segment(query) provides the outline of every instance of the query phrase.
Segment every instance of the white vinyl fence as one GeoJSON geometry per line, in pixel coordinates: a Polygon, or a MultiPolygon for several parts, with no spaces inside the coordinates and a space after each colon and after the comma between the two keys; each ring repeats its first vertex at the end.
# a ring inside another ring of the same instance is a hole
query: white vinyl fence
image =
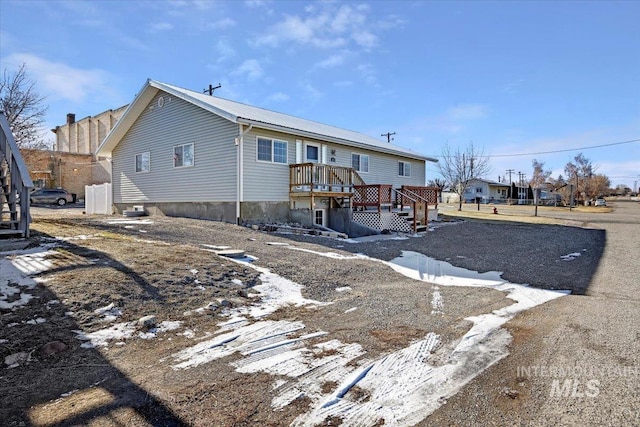
{"type": "Polygon", "coordinates": [[[101,214],[110,215],[113,213],[112,202],[112,183],[103,183],[105,184],[97,185],[85,186],[85,208],[86,214],[101,214]]]}

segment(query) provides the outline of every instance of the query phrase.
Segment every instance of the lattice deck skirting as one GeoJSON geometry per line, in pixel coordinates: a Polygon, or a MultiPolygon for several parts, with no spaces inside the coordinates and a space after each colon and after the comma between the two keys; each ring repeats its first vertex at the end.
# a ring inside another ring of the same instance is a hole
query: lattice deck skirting
{"type": "Polygon", "coordinates": [[[404,219],[395,213],[393,212],[364,212],[354,211],[352,217],[353,221],[362,225],[382,231],[386,229],[391,231],[411,233],[412,231],[410,224],[404,219]]]}

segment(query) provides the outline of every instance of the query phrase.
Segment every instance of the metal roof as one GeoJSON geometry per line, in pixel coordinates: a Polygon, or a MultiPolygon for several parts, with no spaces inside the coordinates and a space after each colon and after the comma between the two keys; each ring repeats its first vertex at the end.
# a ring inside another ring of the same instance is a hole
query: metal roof
{"type": "MultiPolygon", "coordinates": [[[[262,128],[280,131],[302,137],[321,139],[336,143],[429,161],[437,162],[437,159],[423,155],[411,150],[385,142],[361,133],[261,108],[198,92],[149,79],[128,109],[137,117],[135,105],[139,99],[148,100],[149,96],[161,90],[209,111],[235,123],[246,124],[251,124],[256,128],[262,128]]],[[[110,152],[119,139],[117,135],[123,136],[135,120],[127,110],[121,120],[125,123],[118,123],[102,144],[98,151],[110,152]]]]}

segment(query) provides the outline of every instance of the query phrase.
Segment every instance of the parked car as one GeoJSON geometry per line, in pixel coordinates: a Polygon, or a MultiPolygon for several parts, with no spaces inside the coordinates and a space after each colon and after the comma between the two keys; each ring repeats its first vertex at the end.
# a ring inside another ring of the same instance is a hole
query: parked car
{"type": "Polygon", "coordinates": [[[60,206],[63,206],[74,201],[72,194],[67,191],[63,189],[39,189],[34,191],[30,195],[30,200],[31,204],[56,204],[60,206]]]}
{"type": "Polygon", "coordinates": [[[606,201],[607,200],[599,198],[601,199],[596,199],[594,206],[598,207],[599,206],[606,206],[606,201]]]}

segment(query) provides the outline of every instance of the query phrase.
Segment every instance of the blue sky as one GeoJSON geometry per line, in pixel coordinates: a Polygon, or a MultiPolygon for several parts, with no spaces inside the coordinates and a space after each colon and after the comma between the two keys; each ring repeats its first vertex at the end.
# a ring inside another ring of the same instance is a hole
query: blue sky
{"type": "MultiPolygon", "coordinates": [[[[496,179],[510,169],[532,176],[532,159],[542,160],[555,178],[580,151],[593,162],[597,172],[609,176],[613,184],[640,185],[640,142],[617,144],[640,137],[640,1],[549,2],[429,1],[310,2],[302,1],[24,1],[0,0],[0,68],[12,70],[24,62],[49,106],[47,128],[65,123],[66,113],[75,112],[77,119],[129,103],[148,77],[198,91],[219,83],[218,96],[365,133],[383,140],[385,132],[395,132],[394,143],[427,155],[440,156],[444,145],[464,148],[471,142],[491,157],[492,172],[487,178],[496,179]],[[532,155],[527,154],[576,148],[568,152],[532,155]],[[581,148],[607,144],[616,144],[594,149],[581,148]]],[[[427,180],[439,176],[434,165],[428,165],[427,180]]]]}

